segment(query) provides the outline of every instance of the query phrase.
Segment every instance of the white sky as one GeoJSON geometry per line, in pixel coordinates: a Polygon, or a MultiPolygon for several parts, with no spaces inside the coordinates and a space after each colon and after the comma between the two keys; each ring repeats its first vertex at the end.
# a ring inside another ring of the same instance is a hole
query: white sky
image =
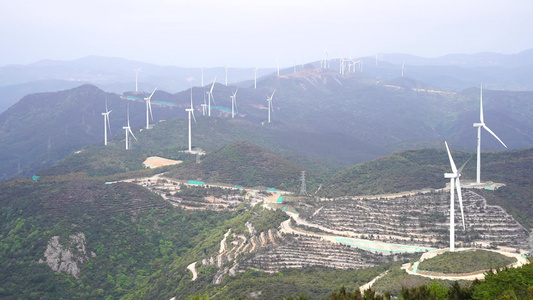
{"type": "Polygon", "coordinates": [[[274,67],[277,56],[282,67],[322,59],[327,45],[329,57],[367,56],[377,53],[405,53],[428,57],[435,57],[452,53],[496,52],[510,54],[533,48],[533,0],[308,0],[302,1],[282,0],[190,0],[1,0],[0,5],[0,65],[32,63],[44,59],[69,60],[94,55],[117,57],[157,64],[190,67],[212,67],[228,65],[234,67],[274,67]]]}

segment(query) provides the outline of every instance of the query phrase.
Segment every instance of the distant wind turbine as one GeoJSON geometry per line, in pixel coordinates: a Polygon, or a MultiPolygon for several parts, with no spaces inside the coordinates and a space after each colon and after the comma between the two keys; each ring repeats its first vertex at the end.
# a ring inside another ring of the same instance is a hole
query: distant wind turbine
{"type": "Polygon", "coordinates": [[[107,97],[105,101],[106,112],[101,114],[104,116],[104,145],[107,145],[107,131],[109,130],[110,136],[111,134],[111,128],[110,124],[109,115],[110,114],[112,110],[108,110],[107,101],[107,97]],[[109,129],[108,128],[109,126],[109,129]]]}
{"type": "Polygon", "coordinates": [[[228,72],[229,66],[225,66],[224,69],[225,67],[225,85],[228,86],[228,72]]]}
{"type": "Polygon", "coordinates": [[[204,87],[204,69],[202,66],[201,71],[201,87],[204,87]]]}
{"type": "Polygon", "coordinates": [[[149,124],[149,118],[150,116],[153,122],[153,118],[151,106],[151,99],[155,92],[157,88],[158,87],[156,87],[149,97],[143,99],[146,101],[146,129],[150,129],[149,124]]]}
{"type": "Polygon", "coordinates": [[[236,95],[238,91],[238,87],[235,92],[232,96],[230,96],[232,104],[232,118],[234,118],[234,113],[236,106],[236,95]]]}
{"type": "Polygon", "coordinates": [[[135,91],[137,94],[138,90],[138,74],[140,70],[141,72],[141,68],[136,69],[134,70],[136,74],[136,83],[135,81],[136,85],[135,91]]]}
{"type": "Polygon", "coordinates": [[[267,94],[268,111],[268,123],[271,123],[271,116],[272,104],[272,100],[276,90],[274,90],[274,91],[270,97],[269,98],[267,94]]]}
{"type": "Polygon", "coordinates": [[[130,149],[129,144],[129,134],[130,132],[133,137],[137,142],[137,138],[136,138],[131,130],[129,116],[129,104],[128,102],[127,111],[127,126],[123,127],[124,130],[125,128],[126,142],[126,150],[128,150],[130,149]]]}
{"type": "Polygon", "coordinates": [[[459,201],[462,220],[463,229],[465,230],[465,225],[462,198],[460,180],[461,173],[464,167],[468,161],[463,164],[458,171],[454,162],[448,146],[447,142],[445,142],[446,147],[450,163],[452,169],[452,173],[444,173],[444,177],[450,179],[450,252],[455,252],[455,224],[454,207],[454,203],[455,185],[456,185],[459,201]]]}
{"type": "Polygon", "coordinates": [[[507,147],[501,139],[492,131],[485,125],[484,121],[483,112],[482,91],[482,86],[481,84],[480,93],[480,122],[478,123],[473,123],[473,126],[478,128],[477,134],[477,138],[478,142],[477,145],[477,171],[476,180],[477,184],[480,184],[480,163],[481,143],[481,128],[483,128],[489,132],[491,134],[506,148],[508,148],[507,147]]]}
{"type": "Polygon", "coordinates": [[[258,68],[256,66],[254,69],[254,89],[257,89],[257,72],[258,68]]]}
{"type": "Polygon", "coordinates": [[[280,76],[279,63],[279,57],[276,57],[277,74],[278,78],[280,76]]]}
{"type": "Polygon", "coordinates": [[[196,120],[194,116],[194,111],[192,95],[192,87],[191,90],[191,97],[190,101],[191,101],[191,108],[184,110],[188,112],[188,147],[190,153],[192,151],[191,132],[191,113],[193,118],[195,123],[196,123],[196,120]]]}
{"type": "Polygon", "coordinates": [[[401,72],[401,77],[404,77],[405,66],[405,62],[402,63],[401,72]]]}
{"type": "Polygon", "coordinates": [[[208,116],[211,116],[211,98],[216,106],[214,99],[213,94],[212,94],[214,86],[216,82],[216,75],[213,81],[212,85],[209,92],[208,93],[208,116]]]}

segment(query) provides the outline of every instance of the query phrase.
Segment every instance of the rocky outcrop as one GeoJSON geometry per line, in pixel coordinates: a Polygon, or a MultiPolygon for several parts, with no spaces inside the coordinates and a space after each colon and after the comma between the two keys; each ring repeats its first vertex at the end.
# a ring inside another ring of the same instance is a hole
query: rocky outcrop
{"type": "MultiPolygon", "coordinates": [[[[41,259],[38,262],[48,264],[53,271],[66,273],[70,274],[76,278],[79,278],[80,272],[78,265],[78,263],[86,263],[89,259],[86,248],[86,241],[84,233],[80,232],[69,236],[69,243],[65,246],[59,242],[60,236],[53,236],[49,241],[46,249],[44,253],[45,260],[41,259]]],[[[95,256],[95,254],[91,252],[91,256],[95,256]]]]}

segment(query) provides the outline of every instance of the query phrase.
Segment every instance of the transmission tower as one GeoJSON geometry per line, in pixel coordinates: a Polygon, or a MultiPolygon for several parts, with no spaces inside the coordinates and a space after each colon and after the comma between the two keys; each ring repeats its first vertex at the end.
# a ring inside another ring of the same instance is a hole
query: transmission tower
{"type": "Polygon", "coordinates": [[[301,184],[300,195],[307,195],[306,188],[305,175],[305,171],[302,171],[301,174],[301,184]]]}

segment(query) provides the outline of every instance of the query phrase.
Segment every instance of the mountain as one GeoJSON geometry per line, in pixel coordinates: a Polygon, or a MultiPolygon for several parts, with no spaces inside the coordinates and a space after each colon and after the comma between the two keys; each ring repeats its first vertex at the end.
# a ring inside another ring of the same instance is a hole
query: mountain
{"type": "MultiPolygon", "coordinates": [[[[287,160],[272,152],[263,149],[255,145],[245,142],[237,142],[209,154],[201,160],[200,164],[193,162],[179,166],[169,172],[167,176],[180,179],[193,179],[201,181],[215,182],[238,185],[248,187],[263,186],[286,190],[296,191],[300,183],[301,171],[305,170],[293,162],[287,160]]],[[[313,183],[312,177],[307,176],[308,182],[313,183]]]]}
{"type": "MultiPolygon", "coordinates": [[[[105,101],[107,100],[109,109],[113,111],[110,115],[111,133],[120,137],[124,134],[121,127],[126,125],[126,105],[130,104],[130,120],[133,127],[145,123],[145,106],[144,101],[125,101],[115,94],[108,94],[91,85],[83,85],[73,89],[57,92],[32,94],[25,97],[5,112],[0,115],[0,179],[4,180],[13,176],[31,176],[37,170],[54,164],[69,154],[87,145],[103,142],[103,119],[101,112],[105,112],[105,101]]],[[[177,107],[153,105],[154,122],[174,115],[177,107]]]]}
{"type": "MultiPolygon", "coordinates": [[[[70,61],[62,61],[46,60],[26,65],[9,65],[0,67],[0,113],[9,107],[24,96],[31,93],[56,91],[60,89],[70,88],[86,83],[94,85],[106,91],[121,94],[127,91],[135,91],[135,69],[141,68],[138,77],[138,89],[150,92],[156,86],[164,90],[175,92],[184,90],[192,84],[200,86],[202,82],[202,68],[186,68],[170,66],[161,66],[142,62],[110,57],[90,56],[70,61]]],[[[229,68],[228,73],[228,83],[234,83],[254,79],[254,68],[229,68]]],[[[216,75],[219,82],[225,82],[225,67],[203,68],[203,84],[209,84],[216,75]]],[[[274,69],[260,68],[257,72],[258,77],[272,73],[274,69]]]]}
{"type": "MultiPolygon", "coordinates": [[[[201,104],[210,86],[191,88],[198,123],[193,126],[193,143],[198,147],[212,151],[238,141],[247,141],[308,164],[319,161],[345,166],[374,159],[398,150],[429,147],[442,148],[442,141],[447,140],[458,150],[474,151],[476,147],[476,133],[471,124],[479,119],[479,89],[472,88],[459,92],[446,92],[407,78],[399,78],[385,82],[378,82],[358,74],[344,75],[308,66],[296,72],[280,76],[267,76],[262,78],[257,89],[241,87],[237,95],[237,116],[232,120],[230,97],[238,87],[215,84],[213,91],[214,100],[211,118],[201,117],[201,104]],[[272,123],[266,124],[266,95],[274,92],[272,123]]],[[[85,85],[77,88],[56,93],[45,93],[29,95],[0,116],[0,133],[3,181],[17,174],[29,176],[39,169],[53,164],[73,151],[101,141],[103,128],[101,112],[105,110],[105,97],[111,110],[112,142],[119,143],[123,138],[122,127],[125,123],[125,105],[130,102],[131,125],[137,128],[145,126],[145,105],[141,99],[147,95],[129,92],[122,95],[107,94],[93,86],[85,85]]],[[[530,147],[533,143],[533,122],[529,115],[533,114],[533,106],[529,100],[533,92],[514,92],[484,90],[484,113],[487,124],[512,149],[530,147]]],[[[135,148],[146,151],[164,143],[182,148],[186,146],[185,108],[189,106],[191,90],[172,94],[158,89],[152,98],[154,111],[154,129],[137,134],[148,142],[133,142],[135,148]]],[[[502,149],[502,144],[483,132],[483,151],[502,149]]]]}

